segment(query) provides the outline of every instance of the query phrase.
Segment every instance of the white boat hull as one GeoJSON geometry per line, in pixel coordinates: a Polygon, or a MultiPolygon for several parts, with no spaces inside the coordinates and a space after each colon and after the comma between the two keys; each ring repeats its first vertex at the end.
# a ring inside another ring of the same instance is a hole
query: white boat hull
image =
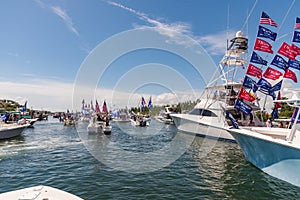
{"type": "Polygon", "coordinates": [[[0,199],[7,200],[15,200],[20,199],[33,200],[49,200],[53,199],[66,200],[83,200],[83,199],[70,193],[54,188],[47,186],[34,186],[36,187],[32,187],[4,193],[0,194],[0,199]]]}
{"type": "Polygon", "coordinates": [[[172,118],[178,130],[190,133],[196,134],[203,137],[209,137],[214,139],[231,141],[235,141],[231,134],[222,128],[224,126],[217,123],[218,119],[218,118],[213,119],[210,116],[209,120],[205,120],[205,118],[200,119],[198,116],[193,116],[185,114],[171,114],[172,118]]]}
{"type": "Polygon", "coordinates": [[[139,121],[135,121],[132,119],[130,119],[131,125],[134,126],[138,126],[143,127],[151,125],[150,124],[150,120],[152,119],[148,119],[141,121],[143,122],[139,121]]]}
{"type": "MultiPolygon", "coordinates": [[[[242,150],[247,160],[255,166],[270,175],[283,180],[300,187],[300,180],[299,176],[300,172],[300,147],[299,143],[295,144],[289,143],[288,141],[281,139],[276,139],[271,136],[267,135],[260,134],[256,132],[250,130],[240,129],[226,129],[231,133],[238,143],[242,150]]],[[[299,135],[299,131],[297,130],[297,135],[299,135]]],[[[289,128],[284,130],[290,130],[289,128]]]]}
{"type": "Polygon", "coordinates": [[[21,134],[29,125],[30,124],[27,124],[23,125],[13,125],[5,126],[0,128],[0,139],[7,139],[15,137],[21,134]]]}

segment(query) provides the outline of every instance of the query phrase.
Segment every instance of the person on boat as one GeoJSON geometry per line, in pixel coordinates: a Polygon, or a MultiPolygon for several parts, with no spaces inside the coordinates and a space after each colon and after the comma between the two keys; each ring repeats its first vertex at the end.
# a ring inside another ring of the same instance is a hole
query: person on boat
{"type": "Polygon", "coordinates": [[[280,122],[279,121],[278,128],[283,128],[283,124],[284,123],[280,122]]]}
{"type": "Polygon", "coordinates": [[[272,122],[269,118],[266,123],[267,127],[272,127],[273,125],[272,126],[272,122]]]}
{"type": "Polygon", "coordinates": [[[105,119],[106,126],[109,126],[109,119],[107,115],[105,119]]]}
{"type": "Polygon", "coordinates": [[[285,128],[289,128],[289,122],[286,122],[285,127],[285,128]]]}
{"type": "Polygon", "coordinates": [[[247,126],[255,126],[255,122],[254,121],[250,119],[247,124],[247,126]]]}

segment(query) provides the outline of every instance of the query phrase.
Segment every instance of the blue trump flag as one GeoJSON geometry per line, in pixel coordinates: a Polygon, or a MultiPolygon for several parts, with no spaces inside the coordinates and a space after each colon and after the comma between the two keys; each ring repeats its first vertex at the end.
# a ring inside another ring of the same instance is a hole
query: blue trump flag
{"type": "Polygon", "coordinates": [[[282,80],[280,81],[273,86],[270,90],[270,92],[280,91],[279,90],[281,89],[282,85],[283,80],[282,82],[282,80]]]}
{"type": "Polygon", "coordinates": [[[257,37],[261,37],[270,39],[274,41],[276,40],[277,35],[278,34],[264,27],[259,25],[259,29],[257,35],[257,37]]]}
{"type": "Polygon", "coordinates": [[[236,99],[236,101],[234,107],[235,109],[239,110],[245,114],[248,115],[251,113],[252,109],[252,107],[248,105],[244,102],[239,99],[236,99]]]}
{"type": "Polygon", "coordinates": [[[291,67],[295,69],[300,70],[300,62],[297,60],[293,60],[289,59],[288,65],[290,66],[288,67],[291,67]]]}
{"type": "Polygon", "coordinates": [[[226,110],[226,118],[228,118],[231,122],[234,128],[238,129],[239,128],[238,123],[236,120],[228,110],[226,110]]]}
{"type": "Polygon", "coordinates": [[[274,119],[278,119],[279,118],[278,113],[278,109],[274,109],[271,114],[272,118],[274,119]]]}
{"type": "Polygon", "coordinates": [[[294,31],[293,42],[298,42],[299,44],[300,40],[300,32],[296,31],[294,31]]]}
{"type": "Polygon", "coordinates": [[[264,65],[266,66],[268,62],[265,60],[255,52],[253,51],[250,61],[251,62],[264,65]]]}
{"type": "MultiPolygon", "coordinates": [[[[273,96],[272,97],[274,101],[276,98],[276,96],[273,90],[272,91],[272,87],[271,85],[268,81],[263,78],[261,79],[257,82],[257,86],[259,87],[259,91],[267,95],[273,96]]],[[[280,85],[281,88],[281,84],[276,85],[278,86],[275,85],[274,87],[276,87],[273,89],[277,89],[280,85]]]]}
{"type": "Polygon", "coordinates": [[[289,65],[287,61],[283,60],[285,59],[281,57],[282,56],[276,55],[275,56],[272,61],[271,64],[281,69],[286,70],[284,69],[288,68],[289,65]]]}
{"type": "Polygon", "coordinates": [[[21,110],[21,112],[25,112],[27,108],[27,101],[26,101],[21,110]]]}
{"type": "Polygon", "coordinates": [[[269,91],[272,87],[271,85],[266,79],[262,78],[257,82],[257,86],[261,89],[265,89],[269,91]]]}
{"type": "Polygon", "coordinates": [[[256,92],[258,89],[257,83],[252,79],[250,77],[246,76],[245,77],[243,83],[243,85],[244,87],[252,89],[253,92],[256,92]]]}
{"type": "Polygon", "coordinates": [[[1,114],[1,120],[4,120],[2,121],[6,120],[7,117],[5,113],[3,114],[1,114]]]}

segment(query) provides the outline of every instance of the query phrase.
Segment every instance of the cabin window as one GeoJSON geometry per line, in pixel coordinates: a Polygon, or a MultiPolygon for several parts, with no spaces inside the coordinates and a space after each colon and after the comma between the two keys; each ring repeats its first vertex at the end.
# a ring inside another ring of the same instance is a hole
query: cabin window
{"type": "Polygon", "coordinates": [[[213,117],[217,117],[217,115],[211,111],[210,110],[200,109],[193,109],[189,114],[195,115],[206,116],[213,117]]]}

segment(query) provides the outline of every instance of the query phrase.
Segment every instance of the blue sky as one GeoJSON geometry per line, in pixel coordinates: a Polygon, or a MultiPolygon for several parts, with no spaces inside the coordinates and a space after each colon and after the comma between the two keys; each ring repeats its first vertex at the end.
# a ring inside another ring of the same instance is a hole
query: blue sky
{"type": "MultiPolygon", "coordinates": [[[[34,108],[57,110],[70,108],[81,101],[72,99],[73,95],[74,82],[85,60],[95,47],[115,35],[135,28],[150,27],[167,30],[167,36],[173,39],[174,35],[170,34],[172,30],[196,40],[207,52],[211,57],[212,61],[216,63],[221,59],[225,50],[227,35],[231,36],[242,28],[244,33],[249,36],[249,52],[253,47],[260,16],[262,11],[266,11],[279,25],[277,31],[280,38],[274,45],[273,49],[277,49],[283,40],[290,43],[295,19],[299,15],[300,1],[280,0],[276,1],[266,0],[257,1],[219,0],[180,0],[116,1],[94,0],[84,1],[80,0],[70,1],[61,0],[57,1],[29,0],[25,1],[15,0],[2,0],[0,8],[0,22],[1,26],[0,39],[0,85],[1,98],[8,98],[17,100],[21,103],[28,99],[28,104],[34,108]],[[249,14],[248,23],[244,23],[249,14]]],[[[203,89],[204,82],[194,69],[186,61],[171,53],[160,50],[143,49],[139,51],[128,53],[113,61],[99,80],[98,88],[93,88],[94,93],[86,97],[87,101],[91,99],[97,99],[101,102],[106,99],[111,106],[118,104],[127,105],[130,100],[120,98],[113,103],[109,91],[117,88],[119,92],[125,92],[130,89],[124,84],[116,86],[121,77],[135,67],[151,63],[157,63],[171,67],[188,79],[192,89],[199,90],[203,89]]],[[[155,85],[142,86],[129,92],[135,94],[137,99],[144,94],[148,98],[152,94],[154,103],[167,103],[166,99],[173,103],[177,101],[192,98],[186,88],[180,88],[180,84],[172,89],[155,85]],[[172,99],[169,92],[181,94],[172,99]]],[[[136,79],[144,77],[139,74],[135,74],[136,79]]],[[[156,72],[163,79],[163,74],[156,72]]],[[[114,94],[122,97],[122,94],[114,94]]],[[[136,100],[132,100],[134,106],[136,100]]]]}

